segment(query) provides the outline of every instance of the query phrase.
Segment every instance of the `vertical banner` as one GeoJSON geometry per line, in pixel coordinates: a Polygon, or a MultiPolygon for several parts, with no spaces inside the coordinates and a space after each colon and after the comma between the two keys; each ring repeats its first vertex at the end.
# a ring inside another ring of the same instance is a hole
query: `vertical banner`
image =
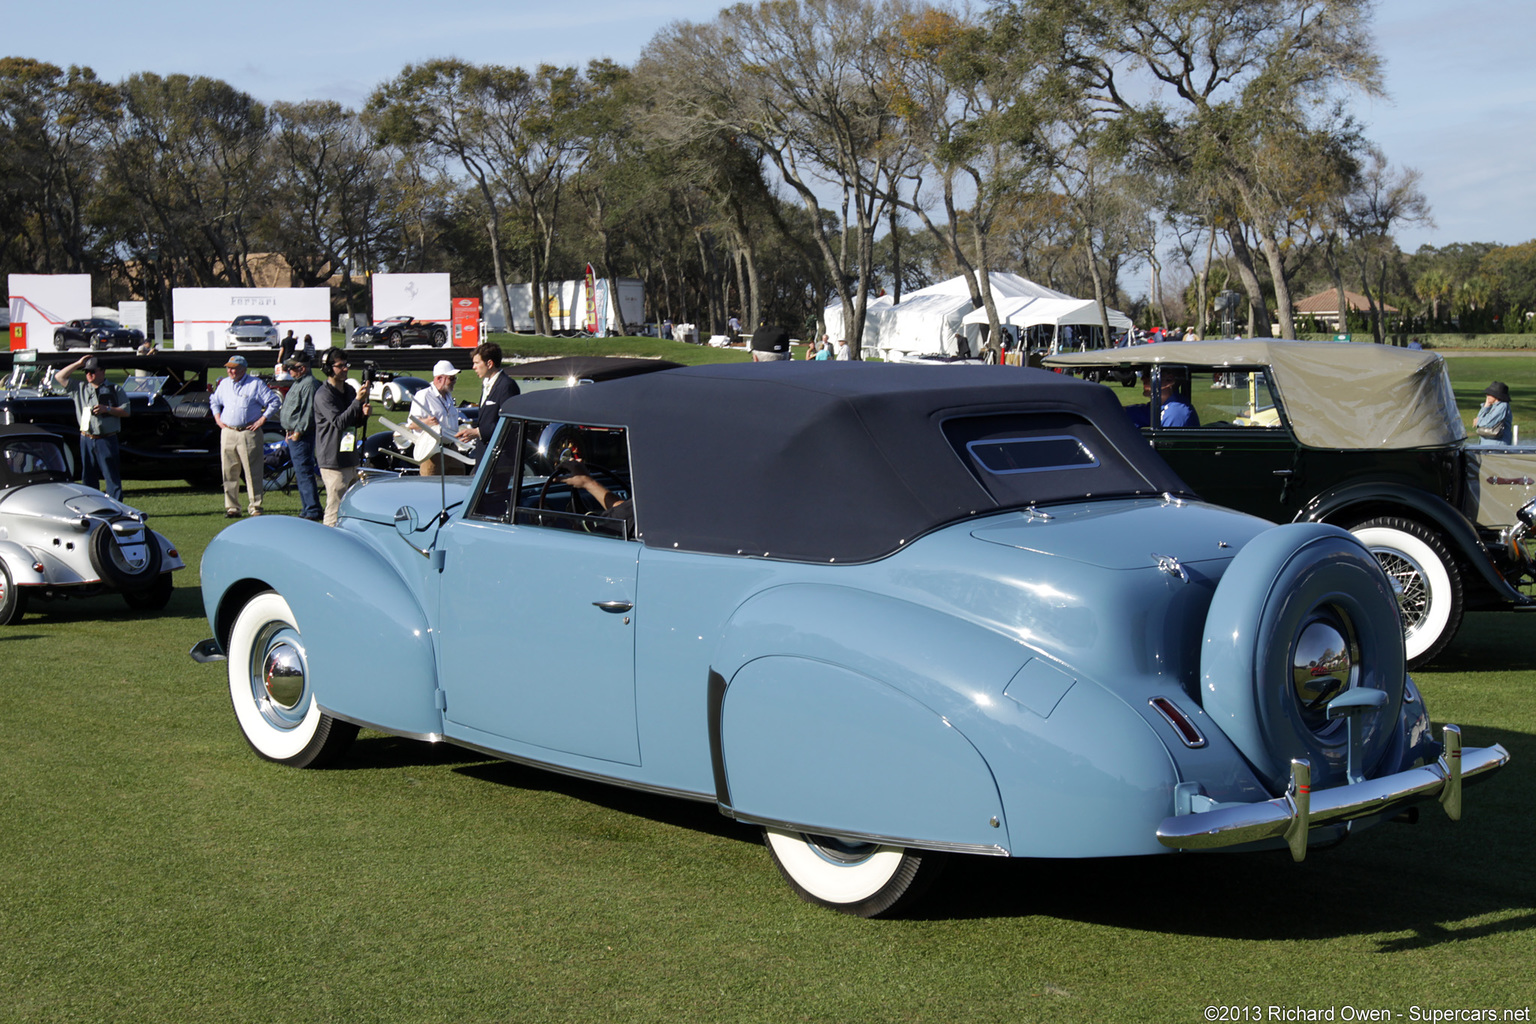
{"type": "Polygon", "coordinates": [[[453,346],[473,348],[480,344],[479,330],[481,307],[481,300],[477,298],[454,298],[452,302],[452,314],[453,346]]]}
{"type": "Polygon", "coordinates": [[[595,286],[597,315],[596,320],[596,335],[600,337],[607,337],[609,333],[610,311],[607,280],[598,280],[595,286]]]}
{"type": "Polygon", "coordinates": [[[586,266],[584,282],[586,306],[586,314],[585,327],[588,334],[596,334],[599,330],[594,268],[589,262],[586,266]]]}

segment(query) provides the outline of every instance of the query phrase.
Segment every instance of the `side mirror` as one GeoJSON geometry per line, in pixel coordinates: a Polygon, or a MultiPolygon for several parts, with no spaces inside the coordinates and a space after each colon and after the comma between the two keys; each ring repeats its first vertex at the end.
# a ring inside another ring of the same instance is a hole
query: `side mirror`
{"type": "Polygon", "coordinates": [[[430,549],[419,547],[415,544],[414,535],[419,531],[419,522],[416,510],[409,506],[402,506],[394,513],[394,524],[398,535],[415,551],[425,557],[430,557],[430,549]]]}

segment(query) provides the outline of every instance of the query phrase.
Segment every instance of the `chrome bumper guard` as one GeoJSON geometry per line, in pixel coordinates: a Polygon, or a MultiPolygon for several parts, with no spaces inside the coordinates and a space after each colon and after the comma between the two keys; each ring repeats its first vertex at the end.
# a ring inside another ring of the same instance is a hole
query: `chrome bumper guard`
{"type": "Polygon", "coordinates": [[[1447,724],[1442,731],[1443,752],[1434,764],[1315,792],[1311,788],[1311,765],[1305,758],[1291,761],[1291,782],[1285,795],[1268,801],[1228,806],[1165,818],[1157,830],[1157,838],[1167,847],[1190,850],[1210,849],[1284,838],[1295,861],[1304,860],[1310,828],[1381,814],[1435,796],[1453,821],[1461,819],[1463,784],[1491,774],[1509,761],[1509,753],[1500,745],[1463,749],[1460,727],[1447,724]]]}
{"type": "Polygon", "coordinates": [[[189,655],[195,662],[202,663],[218,662],[226,660],[226,655],[215,638],[209,638],[198,642],[189,650],[189,655]]]}

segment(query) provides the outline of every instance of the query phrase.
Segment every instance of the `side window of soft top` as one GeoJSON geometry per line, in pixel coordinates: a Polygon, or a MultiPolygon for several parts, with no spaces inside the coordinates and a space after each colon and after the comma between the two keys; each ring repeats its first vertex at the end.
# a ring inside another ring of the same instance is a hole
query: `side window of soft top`
{"type": "Polygon", "coordinates": [[[627,431],[621,427],[506,419],[488,457],[494,460],[481,490],[474,497],[469,517],[511,522],[520,525],[572,530],[600,536],[630,539],[636,536],[634,498],[631,479],[627,431]]]}
{"type": "Polygon", "coordinates": [[[1193,414],[1173,423],[1166,414],[1162,424],[1165,429],[1177,429],[1181,427],[1279,429],[1282,424],[1278,403],[1269,385],[1267,374],[1260,368],[1197,369],[1189,371],[1177,384],[1178,397],[1192,408],[1193,414]]]}

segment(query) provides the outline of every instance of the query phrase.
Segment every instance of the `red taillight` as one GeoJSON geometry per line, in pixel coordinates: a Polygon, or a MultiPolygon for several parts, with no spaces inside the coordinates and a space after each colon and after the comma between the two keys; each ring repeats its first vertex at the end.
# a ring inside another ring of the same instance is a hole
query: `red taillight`
{"type": "Polygon", "coordinates": [[[1207,741],[1187,715],[1169,699],[1159,696],[1151,699],[1149,703],[1175,730],[1184,744],[1190,748],[1200,748],[1206,745],[1207,741]]]}

